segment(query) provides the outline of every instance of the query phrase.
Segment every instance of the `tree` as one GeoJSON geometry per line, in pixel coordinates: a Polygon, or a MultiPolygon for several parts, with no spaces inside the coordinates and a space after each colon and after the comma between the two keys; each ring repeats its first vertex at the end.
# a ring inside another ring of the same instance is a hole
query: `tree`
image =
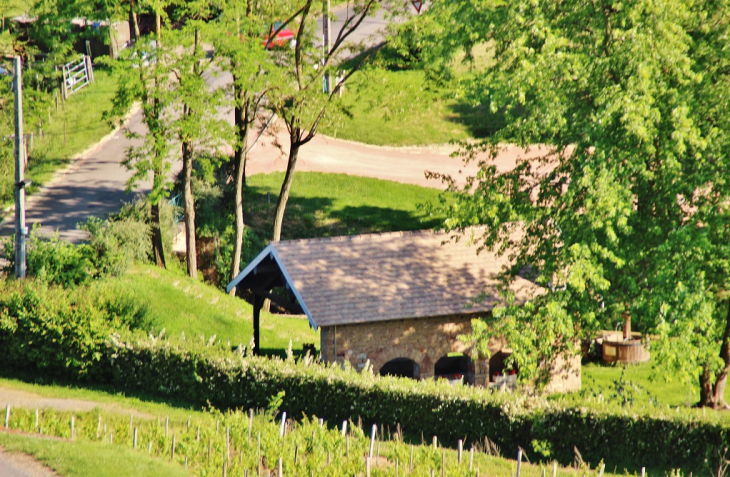
{"type": "MultiPolygon", "coordinates": [[[[234,248],[230,271],[230,279],[239,275],[245,225],[243,211],[243,195],[246,177],[246,164],[248,156],[248,138],[257,118],[257,113],[273,83],[272,78],[276,78],[277,66],[271,61],[271,55],[261,46],[259,36],[270,23],[265,19],[272,16],[276,10],[270,11],[260,8],[254,9],[254,0],[248,0],[243,4],[234,1],[224,5],[219,26],[230,34],[217,35],[215,42],[215,53],[222,59],[221,66],[232,74],[232,98],[234,105],[234,143],[235,234],[234,248]]],[[[236,294],[234,288],[230,294],[236,294]]]]}
{"type": "Polygon", "coordinates": [[[506,336],[523,377],[543,376],[560,353],[575,352],[575,340],[613,326],[627,315],[643,332],[660,334],[661,340],[651,349],[658,364],[700,381],[702,406],[726,407],[723,394],[730,365],[730,302],[727,291],[730,274],[730,182],[727,99],[730,92],[730,58],[724,44],[730,11],[724,2],[646,1],[623,4],[569,0],[560,2],[513,2],[490,10],[488,21],[473,26],[479,39],[493,44],[494,63],[472,87],[501,119],[503,126],[479,146],[465,145],[462,154],[466,160],[478,160],[482,170],[462,188],[443,176],[456,198],[442,205],[449,215],[444,225],[451,231],[466,231],[470,225],[483,224],[485,232],[477,238],[482,246],[511,255],[513,266],[503,273],[507,302],[489,317],[475,323],[471,339],[481,344],[491,334],[506,336]],[[534,149],[539,157],[522,161],[511,171],[498,171],[493,160],[507,142],[534,149]],[[527,303],[516,303],[507,287],[518,274],[528,275],[545,290],[527,303]]]}
{"type": "Polygon", "coordinates": [[[269,95],[269,105],[284,121],[288,133],[289,145],[287,167],[276,206],[272,241],[280,240],[284,214],[289,196],[300,148],[307,143],[316,135],[318,126],[325,116],[331,103],[345,83],[378,48],[372,48],[360,54],[358,58],[342,61],[342,56],[351,55],[358,49],[358,45],[348,45],[347,41],[360,26],[364,19],[379,9],[383,0],[357,0],[349,7],[341,28],[336,34],[329,52],[321,60],[321,51],[314,43],[311,31],[312,17],[320,13],[314,8],[320,4],[314,0],[302,0],[293,7],[294,12],[270,37],[267,49],[278,32],[288,27],[294,32],[296,41],[292,50],[277,52],[277,60],[287,73],[281,85],[269,95]],[[343,72],[328,93],[322,93],[322,78],[338,71],[343,72]]]}
{"type": "Polygon", "coordinates": [[[186,254],[188,273],[193,278],[197,277],[195,210],[192,181],[195,160],[210,161],[212,148],[220,144],[225,134],[225,122],[218,118],[217,106],[221,105],[222,91],[218,90],[211,91],[205,81],[204,74],[210,70],[212,64],[202,47],[202,32],[207,26],[201,21],[188,18],[185,26],[174,33],[173,52],[169,57],[169,65],[176,79],[175,91],[177,114],[171,125],[180,143],[183,166],[183,195],[186,235],[186,254]]]}
{"type": "Polygon", "coordinates": [[[162,268],[166,267],[163,243],[160,210],[160,202],[166,198],[171,184],[169,179],[171,166],[169,158],[171,148],[170,143],[173,137],[173,132],[165,117],[165,113],[173,99],[170,93],[172,86],[170,72],[158,58],[164,55],[163,43],[158,40],[156,44],[138,42],[133,51],[119,60],[115,67],[119,75],[117,90],[109,116],[119,119],[127,113],[134,102],[140,101],[143,121],[148,133],[142,136],[127,130],[127,137],[144,140],[142,145],[128,148],[126,160],[122,164],[135,171],[128,183],[128,190],[132,189],[152,175],[152,185],[148,197],[151,207],[152,246],[155,263],[162,268]]]}

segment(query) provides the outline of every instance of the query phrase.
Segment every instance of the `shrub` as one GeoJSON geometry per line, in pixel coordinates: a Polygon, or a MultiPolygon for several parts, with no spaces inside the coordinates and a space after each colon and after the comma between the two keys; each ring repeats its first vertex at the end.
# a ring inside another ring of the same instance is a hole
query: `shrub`
{"type": "Polygon", "coordinates": [[[479,388],[455,387],[436,381],[416,382],[403,378],[377,377],[331,366],[326,367],[288,360],[248,357],[211,346],[189,343],[174,344],[159,339],[132,344],[113,339],[107,343],[107,353],[112,364],[114,384],[125,390],[134,390],[182,400],[201,406],[209,404],[221,409],[265,408],[270,396],[285,391],[283,407],[291,416],[316,415],[334,422],[361,418],[365,421],[395,427],[397,423],[410,435],[438,436],[442,442],[453,443],[459,438],[479,443],[486,435],[511,457],[518,447],[530,450],[538,457],[556,459],[566,465],[573,463],[576,447],[585,461],[595,464],[603,460],[608,464],[637,469],[642,466],[658,469],[702,470],[730,441],[729,430],[713,416],[703,419],[656,408],[652,414],[638,414],[626,409],[576,409],[535,397],[514,394],[494,393],[479,388]]]}
{"type": "Polygon", "coordinates": [[[108,289],[83,287],[68,289],[34,280],[0,282],[0,363],[10,369],[84,380],[108,380],[110,370],[108,360],[103,359],[103,344],[111,332],[127,332],[132,329],[149,326],[144,310],[127,297],[111,293],[108,289]]]}
{"type": "MultiPolygon", "coordinates": [[[[26,252],[27,274],[41,281],[51,284],[74,287],[86,283],[96,276],[97,272],[94,262],[94,253],[92,248],[87,245],[75,245],[59,240],[57,233],[50,237],[43,237],[38,234],[38,228],[34,226],[26,243],[26,252]]],[[[14,236],[4,240],[2,246],[4,258],[8,260],[9,264],[5,271],[9,273],[13,271],[15,266],[14,243],[14,236]]]]}

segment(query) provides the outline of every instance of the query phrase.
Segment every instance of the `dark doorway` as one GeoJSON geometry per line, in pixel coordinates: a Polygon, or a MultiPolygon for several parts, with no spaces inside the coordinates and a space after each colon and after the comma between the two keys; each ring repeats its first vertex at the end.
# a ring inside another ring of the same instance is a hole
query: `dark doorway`
{"type": "Polygon", "coordinates": [[[380,369],[379,374],[382,376],[392,376],[405,377],[413,379],[420,379],[420,366],[414,361],[408,358],[396,358],[385,363],[380,369]]]}
{"type": "Polygon", "coordinates": [[[453,383],[474,384],[474,364],[470,357],[465,355],[458,355],[454,356],[445,356],[437,361],[434,367],[434,375],[436,379],[447,379],[453,383]]]}

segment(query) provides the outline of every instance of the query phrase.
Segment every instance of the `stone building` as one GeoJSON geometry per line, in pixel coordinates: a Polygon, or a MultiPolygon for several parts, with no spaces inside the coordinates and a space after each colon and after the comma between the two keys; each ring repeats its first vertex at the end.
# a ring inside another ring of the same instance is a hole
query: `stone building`
{"type": "MultiPolygon", "coordinates": [[[[239,295],[254,298],[254,339],[257,346],[261,304],[267,297],[290,312],[306,315],[312,327],[321,330],[321,357],[327,361],[347,361],[357,369],[362,369],[369,363],[376,373],[411,377],[415,379],[444,378],[485,386],[518,370],[505,370],[503,360],[510,350],[496,339],[490,347],[491,359],[476,356],[457,336],[471,332],[471,320],[489,313],[498,301],[497,276],[506,260],[486,251],[477,254],[477,247],[466,237],[455,243],[447,234],[428,231],[416,231],[275,242],[266,247],[228,286],[229,291],[235,286],[239,295]]],[[[580,389],[580,359],[570,358],[570,365],[555,371],[549,388],[553,392],[580,389]]],[[[513,289],[518,299],[540,291],[532,282],[518,278],[513,289]]]]}

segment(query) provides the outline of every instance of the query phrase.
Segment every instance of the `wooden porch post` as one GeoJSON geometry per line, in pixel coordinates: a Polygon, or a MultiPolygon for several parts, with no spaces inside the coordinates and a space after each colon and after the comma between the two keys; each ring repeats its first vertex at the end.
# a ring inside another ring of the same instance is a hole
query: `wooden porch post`
{"type": "Polygon", "coordinates": [[[254,342],[253,354],[257,357],[260,353],[260,312],[264,301],[263,297],[254,292],[253,324],[254,342]]]}

